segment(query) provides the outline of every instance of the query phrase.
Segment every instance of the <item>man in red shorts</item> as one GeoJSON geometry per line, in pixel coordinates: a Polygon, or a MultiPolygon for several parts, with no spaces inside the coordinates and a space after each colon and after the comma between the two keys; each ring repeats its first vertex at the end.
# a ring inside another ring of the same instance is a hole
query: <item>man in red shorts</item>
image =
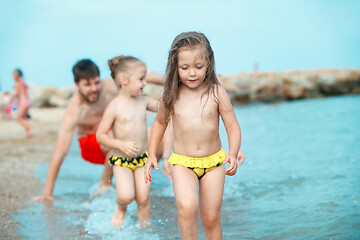
{"type": "MultiPolygon", "coordinates": [[[[74,79],[77,92],[70,99],[58,133],[58,137],[55,149],[52,156],[48,170],[45,184],[43,194],[32,198],[32,200],[38,202],[46,200],[54,200],[53,191],[56,179],[61,165],[70,147],[74,135],[75,133],[79,141],[82,159],[94,164],[104,164],[105,160],[109,158],[111,154],[109,150],[100,145],[96,140],[95,134],[105,109],[108,104],[113,98],[117,91],[116,87],[112,79],[99,80],[100,73],[98,68],[95,63],[88,59],[83,59],[76,63],[73,68],[74,79]]],[[[105,164],[104,169],[99,185],[99,190],[105,189],[111,186],[112,170],[111,165],[105,164]]],[[[154,83],[163,83],[162,75],[149,72],[146,77],[147,82],[154,83]]]]}

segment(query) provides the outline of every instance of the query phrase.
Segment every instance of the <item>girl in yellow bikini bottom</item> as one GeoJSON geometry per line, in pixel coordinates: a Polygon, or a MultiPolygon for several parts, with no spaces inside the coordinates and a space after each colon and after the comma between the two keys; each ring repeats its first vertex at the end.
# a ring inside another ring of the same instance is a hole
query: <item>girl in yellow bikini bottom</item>
{"type": "Polygon", "coordinates": [[[145,153],[139,156],[134,158],[124,157],[111,156],[108,162],[110,165],[114,165],[119,166],[130,168],[133,171],[139,167],[140,167],[144,166],[148,157],[148,152],[145,152],[145,153]]]}
{"type": "Polygon", "coordinates": [[[196,174],[199,180],[207,173],[216,168],[222,164],[227,154],[225,150],[221,148],[219,151],[209,156],[205,157],[189,157],[173,153],[169,159],[168,162],[174,165],[181,165],[190,169],[196,174]]]}

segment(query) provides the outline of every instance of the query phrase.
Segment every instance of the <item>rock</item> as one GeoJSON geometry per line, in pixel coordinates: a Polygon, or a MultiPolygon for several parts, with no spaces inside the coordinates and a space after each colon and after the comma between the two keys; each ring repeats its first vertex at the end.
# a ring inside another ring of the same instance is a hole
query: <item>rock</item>
{"type": "MultiPolygon", "coordinates": [[[[227,91],[233,104],[243,104],[255,101],[266,102],[274,102],[292,100],[307,98],[315,98],[345,94],[360,94],[360,70],[336,69],[323,69],[321,70],[291,71],[287,72],[273,72],[252,74],[242,73],[234,75],[225,75],[221,76],[222,82],[224,87],[227,91]]],[[[75,88],[70,87],[64,88],[40,87],[29,83],[29,94],[33,107],[65,107],[69,98],[75,93],[75,88]]],[[[163,85],[147,84],[144,90],[144,95],[149,96],[157,100],[160,98],[163,92],[163,85]]]]}
{"type": "Polygon", "coordinates": [[[65,107],[67,104],[69,98],[74,94],[75,90],[75,88],[60,88],[44,87],[40,87],[33,84],[28,84],[29,97],[32,103],[33,108],[34,107],[65,107]]]}
{"type": "Polygon", "coordinates": [[[325,69],[323,70],[293,71],[289,72],[249,74],[243,73],[235,75],[222,76],[223,83],[225,88],[228,92],[231,99],[234,103],[246,103],[254,101],[269,102],[275,102],[285,100],[292,100],[306,98],[313,98],[331,96],[345,94],[360,94],[360,70],[334,69],[325,69]]]}

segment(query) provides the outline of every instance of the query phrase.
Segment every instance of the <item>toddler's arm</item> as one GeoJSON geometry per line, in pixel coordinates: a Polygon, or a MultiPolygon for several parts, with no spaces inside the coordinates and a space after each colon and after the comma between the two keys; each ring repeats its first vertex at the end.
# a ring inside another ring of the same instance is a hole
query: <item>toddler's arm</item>
{"type": "Polygon", "coordinates": [[[115,119],[116,107],[116,101],[112,101],[107,107],[104,113],[101,121],[98,127],[98,129],[96,133],[96,138],[99,143],[107,147],[114,149],[118,149],[130,157],[134,157],[138,156],[139,152],[139,148],[136,146],[136,142],[131,142],[123,141],[113,138],[108,135],[109,130],[112,126],[115,119]]]}

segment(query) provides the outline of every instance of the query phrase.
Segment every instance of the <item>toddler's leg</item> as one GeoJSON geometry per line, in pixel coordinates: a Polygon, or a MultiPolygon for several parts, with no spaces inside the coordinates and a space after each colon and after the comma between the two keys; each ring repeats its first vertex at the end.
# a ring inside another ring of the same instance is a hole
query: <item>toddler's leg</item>
{"type": "Polygon", "coordinates": [[[111,156],[111,151],[109,151],[104,154],[106,154],[104,168],[100,181],[99,186],[99,191],[104,190],[112,186],[111,181],[113,174],[113,167],[107,163],[108,160],[111,156]]]}
{"type": "Polygon", "coordinates": [[[223,195],[224,188],[225,174],[224,166],[221,166],[207,173],[200,181],[200,186],[199,190],[200,194],[200,216],[205,232],[205,239],[222,239],[221,218],[221,207],[223,195]]]}
{"type": "Polygon", "coordinates": [[[145,226],[149,223],[151,214],[150,197],[151,182],[145,183],[144,180],[144,173],[145,167],[140,167],[142,168],[138,168],[134,171],[135,185],[135,198],[137,203],[138,209],[138,218],[141,226],[145,226]]]}
{"type": "Polygon", "coordinates": [[[114,213],[113,217],[111,221],[112,225],[117,226],[123,225],[123,221],[125,216],[127,205],[128,205],[133,201],[135,196],[134,179],[132,170],[128,168],[124,167],[117,166],[113,166],[113,171],[115,182],[116,189],[117,193],[117,199],[116,199],[118,206],[114,213]]]}
{"type": "Polygon", "coordinates": [[[199,182],[197,177],[195,173],[191,170],[185,167],[179,165],[175,165],[173,169],[173,187],[178,210],[178,218],[181,235],[183,240],[189,239],[193,240],[198,238],[197,214],[199,205],[199,201],[198,186],[199,182]]]}

